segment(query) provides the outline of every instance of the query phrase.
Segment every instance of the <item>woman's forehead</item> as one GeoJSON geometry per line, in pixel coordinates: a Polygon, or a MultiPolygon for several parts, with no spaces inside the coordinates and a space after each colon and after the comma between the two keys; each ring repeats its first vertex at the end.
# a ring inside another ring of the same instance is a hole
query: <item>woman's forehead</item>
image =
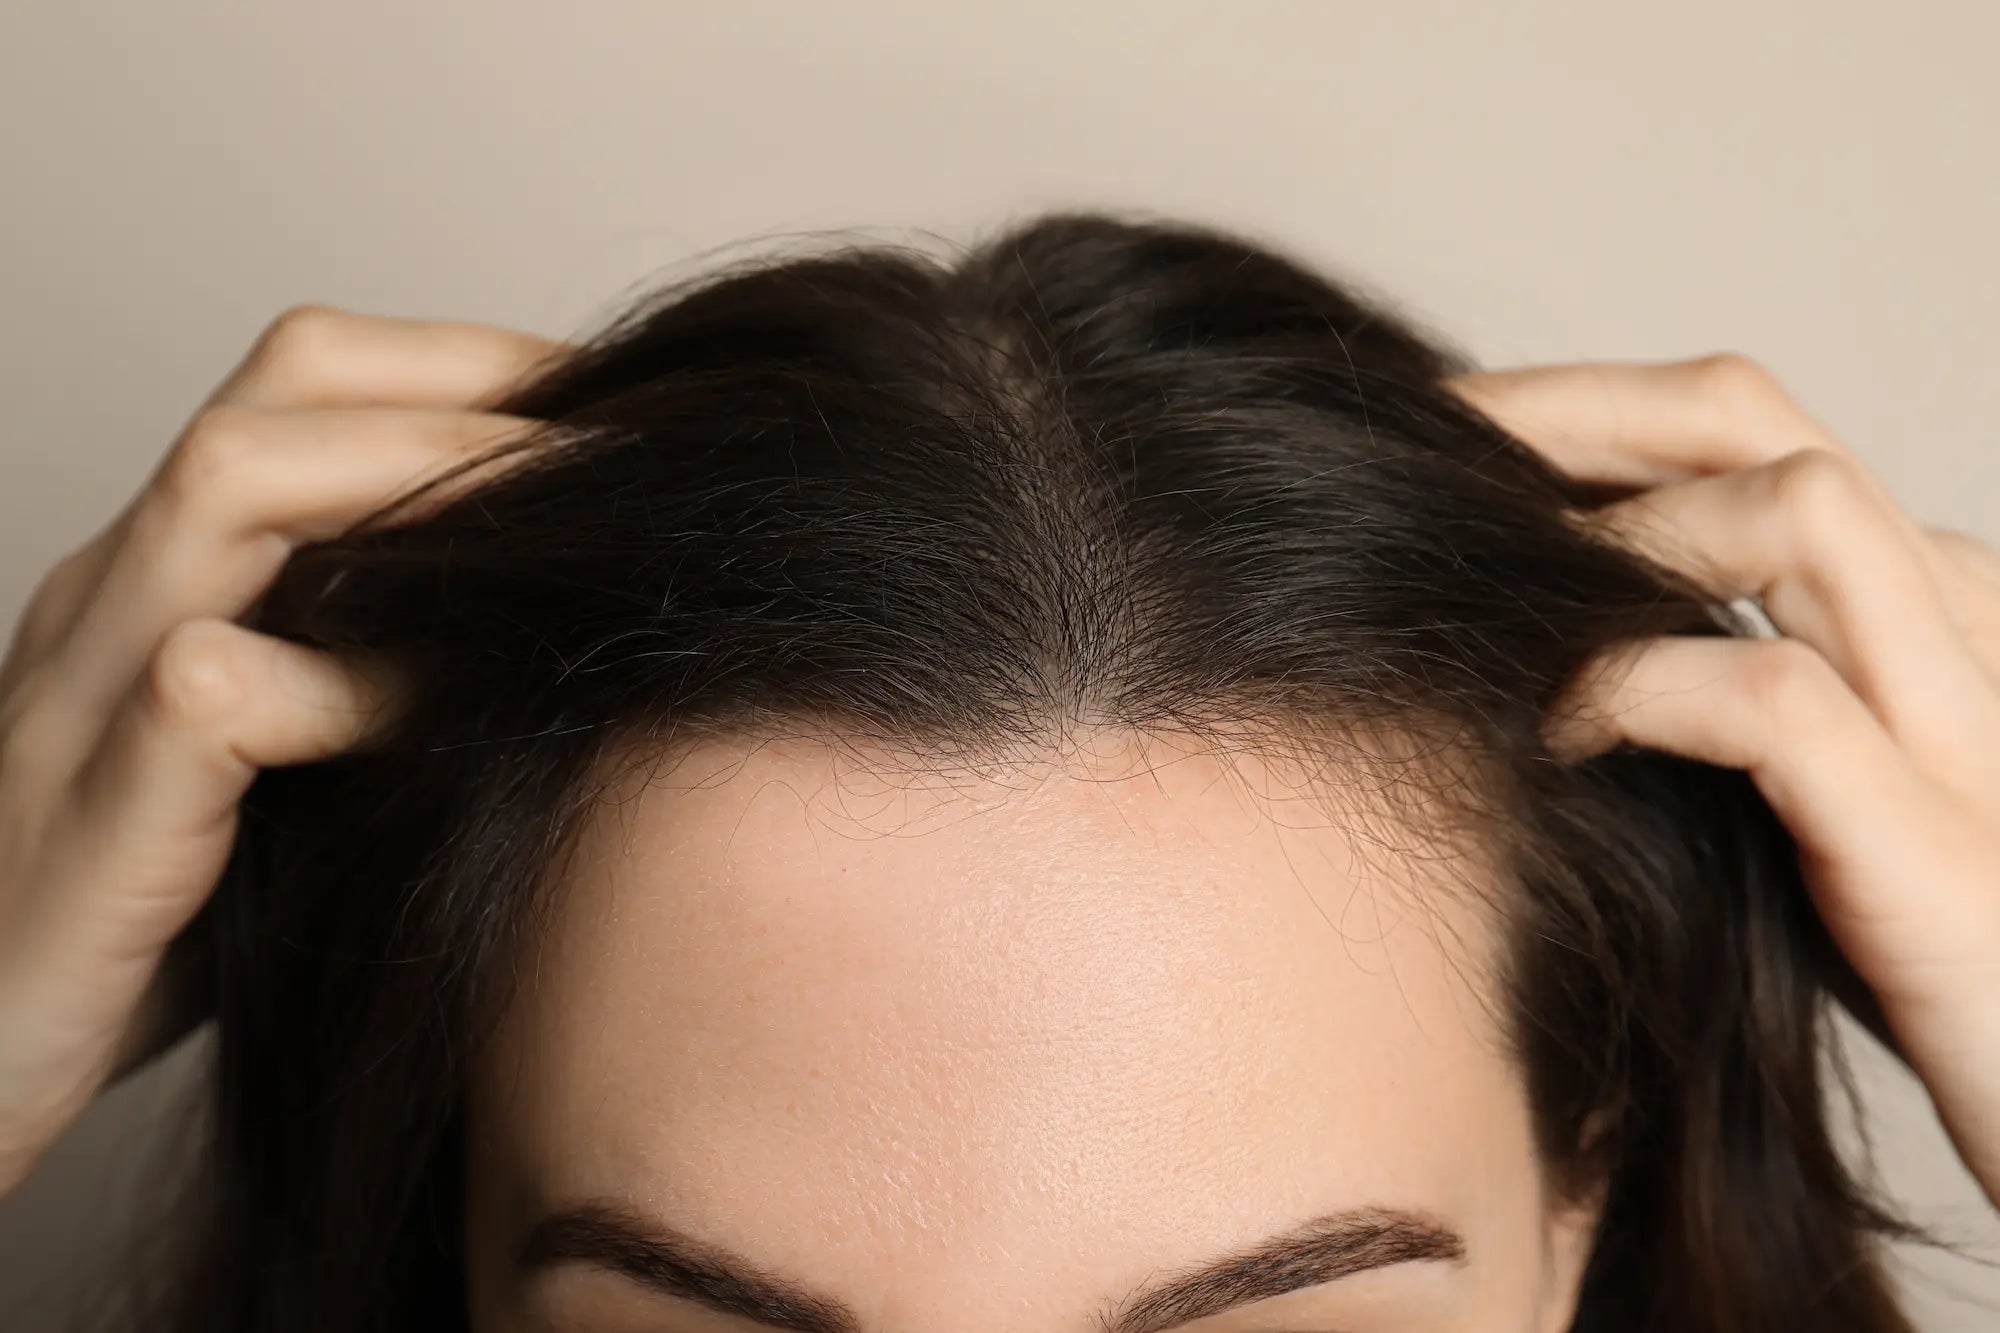
{"type": "MultiPolygon", "coordinates": [[[[1089,1030],[1110,1039],[1122,1004],[1154,1018],[1193,1017],[1223,998],[1288,1006],[1311,993],[1358,1014],[1375,992],[1369,980],[1393,964],[1410,979],[1435,975],[1435,995],[1400,994],[1417,1019],[1427,999],[1455,1002],[1493,962],[1498,932],[1487,893],[1459,891],[1478,871],[1385,831],[1385,821],[1337,810],[1268,760],[1198,748],[1137,750],[1108,739],[1086,756],[970,774],[905,756],[883,761],[819,741],[707,741],[662,773],[627,783],[596,808],[554,894],[553,931],[538,942],[538,975],[573,992],[662,987],[676,992],[685,1019],[727,995],[779,982],[811,989],[819,1004],[798,1022],[888,1005],[914,1024],[1014,1027],[1023,1041],[1090,1016],[1089,1030]]],[[[781,1009],[758,1009],[776,1035],[781,1009]]]]}
{"type": "Polygon", "coordinates": [[[633,1154],[657,1144],[729,1141],[729,1157],[838,1126],[855,1142],[924,1142],[927,1171],[976,1172],[1005,1148],[1020,1169],[1075,1172],[1076,1124],[1089,1123],[1098,1143],[1190,1162],[1243,1151],[1268,1132],[1267,1155],[1299,1152],[1298,1115],[1368,1140],[1392,1137],[1401,1121],[1513,1089],[1484,985],[1492,933],[1464,894],[1434,894],[1321,816],[1312,821],[1247,798],[1222,759],[1194,754],[1127,775],[1044,774],[951,784],[859,771],[826,746],[723,743],[601,810],[572,863],[504,1031],[507,1061],[539,1093],[547,1127],[606,1134],[622,1122],[633,1154]]]}

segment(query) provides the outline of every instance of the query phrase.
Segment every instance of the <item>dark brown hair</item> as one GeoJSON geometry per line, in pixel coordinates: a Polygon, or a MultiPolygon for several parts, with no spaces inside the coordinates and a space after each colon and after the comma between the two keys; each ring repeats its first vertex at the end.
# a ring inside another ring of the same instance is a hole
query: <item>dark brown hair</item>
{"type": "Polygon", "coordinates": [[[1238,723],[1323,736],[1368,727],[1443,739],[1477,777],[1456,795],[1489,834],[1515,933],[1505,1000],[1552,1178],[1607,1200],[1575,1327],[1588,1333],[1885,1333],[1903,1329],[1873,1247],[1900,1227],[1864,1195],[1835,1152],[1823,1107],[1824,949],[1789,839],[1744,775],[1629,748],[1566,767],[1545,752],[1540,724],[1567,684],[1609,644],[1642,635],[1722,633],[1700,587],[1565,520],[1595,496],[1440,386],[1470,362],[1399,314],[1255,242],[1192,225],[1068,213],[1032,220],[947,261],[889,244],[754,260],[647,297],[500,407],[550,424],[505,473],[413,521],[371,524],[297,552],[249,623],[311,644],[393,658],[416,684],[411,709],[379,748],[257,779],[229,870],[203,921],[216,946],[218,1116],[175,1327],[194,1333],[448,1329],[464,1326],[459,1257],[460,1081],[496,1003],[500,957],[535,930],[536,910],[617,741],[659,747],[704,727],[815,726],[967,752],[1046,744],[1077,720],[1226,735],[1238,723]]]}

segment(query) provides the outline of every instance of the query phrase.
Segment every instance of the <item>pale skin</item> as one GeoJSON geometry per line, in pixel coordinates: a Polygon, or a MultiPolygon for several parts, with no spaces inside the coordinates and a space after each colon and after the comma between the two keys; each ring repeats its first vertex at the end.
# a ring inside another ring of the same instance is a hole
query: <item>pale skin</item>
{"type": "MultiPolygon", "coordinates": [[[[750,1329],[743,1316],[574,1256],[524,1271],[511,1261],[520,1234],[545,1210],[603,1201],[776,1277],[862,1330],[1088,1328],[1101,1315],[1213,1333],[1292,1327],[1554,1333],[1568,1322],[1593,1215],[1540,1189],[1517,1074],[1498,1053],[1475,989],[1486,924],[1475,903],[1432,892],[1419,915],[1390,867],[1363,874],[1329,821],[1270,814],[1284,775],[1109,738],[1036,774],[933,793],[820,743],[711,745],[594,827],[528,1001],[513,1009],[469,1096],[475,1135],[468,1232],[475,1325],[484,1330],[750,1329]],[[1228,1308],[1146,1301],[1147,1285],[1253,1249],[1322,1218],[1360,1208],[1320,1247],[1314,1281],[1228,1308]]],[[[484,409],[561,345],[510,330],[301,307],[279,318],[201,407],[129,505],[39,583],[0,668],[0,1194],[16,1186],[100,1089],[162,1041],[160,957],[214,887],[251,777],[367,744],[396,706],[390,676],[234,624],[298,542],[338,530],[394,494],[529,425],[484,409]]],[[[1812,896],[1988,1197],[2000,1204],[2000,557],[1979,541],[1914,521],[1855,457],[1752,360],[1723,355],[1662,364],[1595,363],[1470,374],[1451,387],[1575,476],[1637,489],[1586,516],[1692,569],[1722,595],[1757,595],[1784,637],[1629,644],[1585,686],[1591,722],[1552,738],[1567,759],[1628,742],[1747,770],[1798,839],[1812,896]]]]}

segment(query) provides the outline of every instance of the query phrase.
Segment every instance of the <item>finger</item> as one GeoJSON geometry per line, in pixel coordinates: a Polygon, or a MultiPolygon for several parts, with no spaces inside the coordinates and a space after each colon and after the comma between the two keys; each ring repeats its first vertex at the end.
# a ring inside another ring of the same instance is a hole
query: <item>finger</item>
{"type": "Polygon", "coordinates": [[[332,406],[490,407],[522,379],[571,350],[570,345],[516,330],[469,322],[416,319],[354,312],[323,304],[306,304],[286,310],[266,328],[243,359],[203,404],[204,408],[221,404],[268,409],[332,406]]]}
{"type": "MultiPolygon", "coordinates": [[[[569,344],[510,329],[469,322],[424,320],[352,312],[328,305],[307,304],[280,313],[194,415],[182,438],[217,407],[264,409],[327,407],[388,407],[482,410],[500,401],[510,389],[574,349],[569,344]]],[[[34,591],[11,637],[5,666],[0,668],[0,689],[13,684],[71,621],[103,576],[106,564],[123,538],[131,510],[144,495],[144,488],[112,521],[50,570],[34,591]]]]}
{"type": "Polygon", "coordinates": [[[37,641],[24,646],[59,697],[39,706],[67,709],[79,718],[102,717],[170,626],[198,616],[234,617],[252,606],[298,543],[331,537],[395,497],[462,464],[475,463],[395,518],[404,522],[490,477],[489,450],[498,462],[521,456],[539,424],[526,418],[438,409],[337,409],[275,411],[212,409],[186,435],[127,517],[93,587],[78,578],[63,592],[76,606],[49,608],[37,641]]]}
{"type": "Polygon", "coordinates": [[[1858,464],[1826,450],[1808,449],[1764,465],[1664,486],[1590,512],[1588,522],[1696,577],[1724,600],[1752,595],[1780,631],[1811,646],[1830,663],[1898,740],[1931,756],[1953,755],[1964,742],[1972,719],[2000,715],[2000,698],[1955,621],[1940,585],[1914,542],[1865,480],[1858,464]]]}
{"type": "Polygon", "coordinates": [[[1821,850],[1864,851],[1877,861],[1909,843],[1909,832],[1882,814],[1929,789],[1881,722],[1824,657],[1802,641],[1787,638],[1752,640],[1672,635],[1633,644],[1608,654],[1551,714],[1550,747],[1564,762],[1580,762],[1624,743],[1664,751],[1709,764],[1748,772],[1796,838],[1821,850]],[[1881,847],[1855,844],[1880,838],[1881,847]]]}
{"type": "Polygon", "coordinates": [[[1800,640],[1669,636],[1613,649],[1550,714],[1549,739],[1555,756],[1572,763],[1627,743],[1746,772],[1798,843],[1819,911],[1843,953],[1870,984],[1935,967],[1957,940],[1982,950],[2000,926],[2000,906],[1989,893],[1965,892],[1958,867],[1984,867],[1985,860],[1964,850],[1976,830],[1947,791],[1925,776],[1824,656],[1800,640]],[[1912,863],[1912,849],[1935,849],[1936,868],[1912,863]]]}
{"type": "Polygon", "coordinates": [[[1852,450],[1801,407],[1775,376],[1752,359],[1726,352],[1688,360],[1656,363],[1601,361],[1469,373],[1445,381],[1446,387],[1579,480],[1632,487],[1651,486],[1767,463],[1803,449],[1823,449],[1852,457],[1852,450]]]}
{"type": "Polygon", "coordinates": [[[77,772],[47,834],[64,862],[34,906],[32,931],[58,958],[150,963],[199,908],[220,873],[234,835],[239,800],[259,769],[320,760],[370,744],[394,723],[403,694],[400,679],[381,665],[353,662],[215,618],[184,621],[165,636],[132,690],[122,699],[101,742],[77,772]]]}
{"type": "Polygon", "coordinates": [[[1660,363],[1603,361],[1471,373],[1444,380],[1445,387],[1579,481],[1622,487],[1650,487],[1766,464],[1807,449],[1823,450],[1855,465],[1864,484],[1874,490],[1941,584],[1952,580],[1941,550],[1921,540],[1924,532],[1856,453],[1805,409],[1771,371],[1753,359],[1733,352],[1660,363]]]}

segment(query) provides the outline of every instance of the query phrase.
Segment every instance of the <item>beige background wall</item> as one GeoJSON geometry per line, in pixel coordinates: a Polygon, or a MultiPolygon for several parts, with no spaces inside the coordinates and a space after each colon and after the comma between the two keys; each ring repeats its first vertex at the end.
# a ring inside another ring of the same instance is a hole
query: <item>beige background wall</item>
{"type": "MultiPolygon", "coordinates": [[[[1185,213],[1249,228],[1379,285],[1495,363],[1589,356],[1668,357],[1736,347],[1773,366],[1928,519],[2000,539],[2000,264],[1995,132],[2000,130],[2000,11],[1985,0],[1934,0],[1891,9],[1844,0],[1626,5],[1594,0],[1378,0],[1374,3],[732,3],[344,0],[340,3],[12,0],[0,21],[0,612],[10,622],[39,572],[122,503],[197,401],[278,308],[307,299],[393,313],[487,319],[560,335],[711,245],[826,226],[963,236],[1048,204],[1097,203],[1185,213]]],[[[0,1217],[0,1327],[42,1329],[66,1284],[101,1280],[103,1228],[122,1211],[152,1117],[195,1051],[103,1105],[0,1217]]],[[[1870,1055],[1864,1059],[1886,1176],[1921,1217],[2000,1255],[2000,1229],[1976,1202],[1915,1086],[1870,1055]]],[[[1909,1263],[1921,1328],[1942,1333],[2000,1328],[2000,1272],[1921,1254],[1909,1263]]]]}

